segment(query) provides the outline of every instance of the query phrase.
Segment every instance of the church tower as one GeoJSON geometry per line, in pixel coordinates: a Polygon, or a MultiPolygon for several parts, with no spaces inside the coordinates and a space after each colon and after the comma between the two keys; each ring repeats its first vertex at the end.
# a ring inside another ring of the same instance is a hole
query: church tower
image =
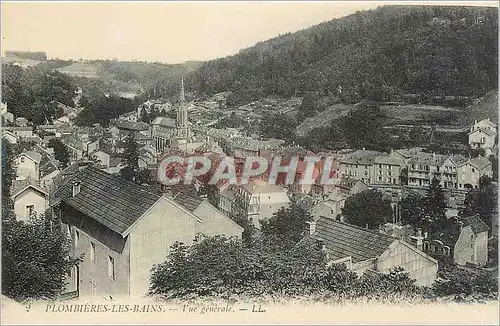
{"type": "Polygon", "coordinates": [[[187,107],[185,99],[184,83],[182,77],[181,83],[180,96],[180,100],[179,105],[177,109],[177,138],[180,139],[185,139],[185,140],[189,139],[190,135],[188,121],[187,107]]]}

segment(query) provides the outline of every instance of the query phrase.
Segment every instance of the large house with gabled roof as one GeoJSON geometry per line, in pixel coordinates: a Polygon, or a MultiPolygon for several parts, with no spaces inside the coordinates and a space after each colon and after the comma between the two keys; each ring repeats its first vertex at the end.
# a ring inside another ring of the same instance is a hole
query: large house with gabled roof
{"type": "Polygon", "coordinates": [[[298,243],[313,246],[319,249],[324,250],[331,264],[345,264],[347,268],[361,275],[367,272],[386,273],[395,267],[403,267],[410,277],[416,280],[416,285],[429,286],[437,279],[438,261],[424,253],[421,249],[422,245],[422,239],[418,238],[416,246],[394,237],[375,231],[362,228],[325,217],[321,217],[317,220],[309,223],[309,233],[298,243]]]}
{"type": "Polygon", "coordinates": [[[159,193],[93,167],[89,166],[71,176],[55,192],[51,200],[51,205],[54,211],[61,219],[64,230],[72,240],[72,256],[77,257],[83,254],[83,261],[72,271],[67,290],[76,292],[82,297],[99,295],[116,296],[143,296],[148,290],[151,269],[153,265],[165,261],[172,245],[178,241],[190,246],[197,234],[234,236],[241,237],[243,229],[215,208],[204,201],[180,194],[174,197],[159,193]]]}

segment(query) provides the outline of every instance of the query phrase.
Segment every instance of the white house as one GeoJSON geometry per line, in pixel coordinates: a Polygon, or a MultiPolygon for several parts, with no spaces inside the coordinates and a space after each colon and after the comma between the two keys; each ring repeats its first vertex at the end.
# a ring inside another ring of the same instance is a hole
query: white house
{"type": "Polygon", "coordinates": [[[457,171],[457,177],[459,189],[465,189],[478,188],[481,176],[485,175],[491,177],[493,176],[492,167],[492,163],[487,159],[483,157],[478,157],[470,159],[458,166],[457,171]]]}
{"type": "Polygon", "coordinates": [[[14,212],[18,220],[28,220],[30,216],[35,215],[44,214],[48,207],[48,193],[43,189],[31,183],[28,178],[29,182],[25,183],[17,188],[13,194],[12,197],[14,204],[14,212]]]}
{"type": "Polygon", "coordinates": [[[17,169],[17,180],[25,180],[28,176],[33,180],[39,180],[40,173],[39,168],[42,157],[42,155],[36,152],[32,151],[26,151],[16,156],[15,162],[17,169]]]}
{"type": "Polygon", "coordinates": [[[495,124],[488,119],[485,119],[478,122],[476,120],[469,133],[469,145],[474,148],[480,148],[484,149],[487,155],[491,155],[495,146],[495,142],[497,134],[497,129],[495,124]]]}

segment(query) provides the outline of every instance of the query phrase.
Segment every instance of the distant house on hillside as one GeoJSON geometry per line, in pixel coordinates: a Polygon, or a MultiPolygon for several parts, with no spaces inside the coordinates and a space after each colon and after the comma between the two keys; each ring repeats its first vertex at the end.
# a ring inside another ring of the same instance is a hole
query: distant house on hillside
{"type": "Polygon", "coordinates": [[[496,144],[497,130],[497,126],[487,118],[478,122],[476,121],[471,127],[469,134],[469,145],[474,148],[480,148],[484,150],[487,156],[491,155],[494,150],[496,144]]]}

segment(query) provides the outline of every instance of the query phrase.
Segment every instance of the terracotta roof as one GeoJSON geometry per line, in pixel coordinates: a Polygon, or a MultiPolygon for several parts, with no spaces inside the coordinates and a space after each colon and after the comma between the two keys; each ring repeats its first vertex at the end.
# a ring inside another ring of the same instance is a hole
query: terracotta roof
{"type": "Polygon", "coordinates": [[[388,247],[397,239],[380,233],[375,231],[365,229],[345,223],[333,220],[326,217],[320,217],[316,222],[316,231],[312,238],[323,240],[326,247],[332,259],[337,259],[351,256],[353,263],[358,262],[378,257],[387,250],[388,247]]]}
{"type": "Polygon", "coordinates": [[[187,209],[191,212],[194,212],[198,206],[200,206],[203,201],[204,200],[198,197],[195,197],[183,192],[177,192],[177,194],[174,194],[173,199],[176,202],[187,209]]]}
{"type": "Polygon", "coordinates": [[[476,235],[480,233],[488,231],[490,229],[487,224],[482,221],[478,216],[472,216],[464,218],[464,227],[467,226],[471,226],[472,230],[476,235]]]}
{"type": "Polygon", "coordinates": [[[88,166],[71,178],[65,184],[55,191],[54,196],[55,202],[61,201],[91,218],[101,224],[118,233],[123,235],[124,232],[161,198],[160,194],[153,193],[134,183],[110,174],[91,166],[88,166]],[[80,191],[76,196],[72,197],[72,180],[76,180],[80,181],[80,191]]]}

